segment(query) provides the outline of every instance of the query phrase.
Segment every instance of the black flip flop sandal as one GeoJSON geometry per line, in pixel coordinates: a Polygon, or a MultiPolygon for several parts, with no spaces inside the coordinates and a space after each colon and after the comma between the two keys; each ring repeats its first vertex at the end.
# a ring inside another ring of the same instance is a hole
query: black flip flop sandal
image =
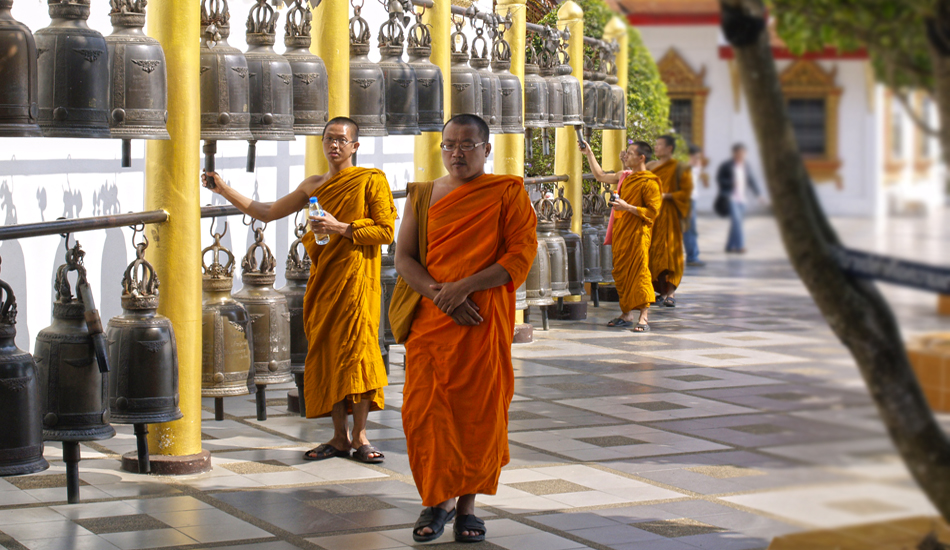
{"type": "Polygon", "coordinates": [[[413,540],[416,542],[429,542],[438,539],[444,532],[444,527],[446,523],[454,518],[456,514],[455,508],[450,513],[439,507],[426,507],[422,511],[413,528],[413,540]],[[434,531],[426,536],[419,533],[420,530],[427,527],[434,531]]]}
{"type": "Polygon", "coordinates": [[[664,300],[663,304],[665,307],[669,307],[672,308],[676,306],[675,298],[669,297],[664,300]]]}
{"type": "Polygon", "coordinates": [[[317,447],[303,454],[303,460],[318,461],[336,457],[347,458],[351,455],[349,450],[340,450],[329,444],[322,444],[317,447]]]}
{"type": "Polygon", "coordinates": [[[645,324],[637,324],[631,332],[636,333],[645,333],[650,332],[651,329],[649,324],[647,323],[643,323],[645,324]]]}
{"type": "Polygon", "coordinates": [[[615,319],[608,322],[607,326],[617,328],[629,327],[634,324],[629,321],[624,320],[619,317],[615,319]]]}
{"type": "Polygon", "coordinates": [[[385,455],[377,448],[371,445],[362,445],[354,452],[352,458],[361,463],[374,464],[378,464],[384,462],[385,455]],[[375,457],[371,457],[373,453],[379,455],[375,457]]]}
{"type": "Polygon", "coordinates": [[[487,532],[484,521],[474,515],[459,515],[454,523],[454,534],[456,542],[465,543],[471,543],[484,541],[487,532]],[[464,531],[474,532],[478,532],[481,534],[473,535],[462,535],[464,531]]]}

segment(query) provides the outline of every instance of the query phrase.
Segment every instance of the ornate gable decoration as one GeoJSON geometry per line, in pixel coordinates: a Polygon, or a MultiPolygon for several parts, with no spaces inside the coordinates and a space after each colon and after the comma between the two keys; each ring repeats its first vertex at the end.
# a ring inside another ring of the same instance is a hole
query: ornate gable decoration
{"type": "Polygon", "coordinates": [[[837,69],[835,68],[830,71],[825,71],[818,64],[808,60],[796,60],[787,67],[780,75],[780,81],[783,92],[788,96],[826,96],[830,94],[841,94],[841,89],[837,87],[835,82],[837,69]]]}
{"type": "Polygon", "coordinates": [[[669,95],[703,94],[709,92],[704,83],[706,70],[704,66],[699,72],[694,71],[676,50],[671,48],[657,64],[662,80],[666,84],[669,95]]]}

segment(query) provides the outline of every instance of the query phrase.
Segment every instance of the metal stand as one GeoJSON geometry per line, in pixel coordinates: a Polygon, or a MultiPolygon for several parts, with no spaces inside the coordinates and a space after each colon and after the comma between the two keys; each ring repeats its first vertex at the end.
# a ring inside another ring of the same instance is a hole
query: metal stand
{"type": "Polygon", "coordinates": [[[251,173],[255,172],[256,162],[256,148],[257,140],[248,140],[248,145],[249,143],[248,150],[246,166],[246,172],[251,173]]]}
{"type": "Polygon", "coordinates": [[[215,140],[205,140],[203,148],[203,152],[205,156],[205,165],[204,170],[207,172],[215,172],[215,166],[216,142],[215,140]]]}
{"type": "Polygon", "coordinates": [[[295,382],[298,392],[298,404],[300,417],[306,418],[306,405],[304,391],[304,373],[294,373],[295,382]]]}
{"type": "Polygon", "coordinates": [[[224,397],[214,397],[215,409],[215,421],[224,421],[224,397]]]}
{"type": "Polygon", "coordinates": [[[81,459],[79,442],[64,442],[62,443],[63,451],[63,458],[66,465],[67,489],[67,502],[70,504],[76,504],[80,502],[80,484],[78,464],[81,459]]]}
{"type": "Polygon", "coordinates": [[[267,421],[266,400],[266,385],[257,385],[256,403],[257,409],[257,421],[267,421]]]}
{"type": "Polygon", "coordinates": [[[126,168],[131,167],[131,139],[122,139],[121,158],[121,167],[126,168]]]}
{"type": "Polygon", "coordinates": [[[149,474],[151,470],[150,465],[150,460],[148,443],[147,439],[148,429],[148,425],[143,423],[136,423],[134,426],[134,432],[137,440],[138,462],[138,470],[140,474],[149,474]]]}
{"type": "Polygon", "coordinates": [[[530,315],[529,317],[530,310],[530,306],[524,310],[523,311],[523,320],[525,324],[530,324],[530,315]]]}
{"type": "Polygon", "coordinates": [[[548,313],[546,307],[541,307],[542,327],[543,331],[549,331],[549,324],[548,313]]]}
{"type": "Polygon", "coordinates": [[[593,299],[594,307],[599,307],[600,303],[599,296],[599,283],[591,283],[591,295],[593,299]]]}

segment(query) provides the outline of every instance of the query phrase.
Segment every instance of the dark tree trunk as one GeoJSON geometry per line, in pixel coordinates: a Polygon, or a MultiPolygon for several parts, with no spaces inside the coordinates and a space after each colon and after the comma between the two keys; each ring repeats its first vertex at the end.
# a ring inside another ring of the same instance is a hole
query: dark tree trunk
{"type": "Polygon", "coordinates": [[[926,21],[930,56],[933,69],[934,87],[934,99],[939,113],[940,123],[938,131],[943,154],[944,163],[950,164],[950,0],[938,0],[936,4],[935,15],[926,21]]]}
{"type": "Polygon", "coordinates": [[[950,443],[932,414],[909,363],[897,323],[889,307],[872,282],[846,276],[836,262],[831,250],[840,243],[817,199],[797,146],[788,116],[767,34],[761,31],[765,10],[761,0],[720,0],[723,8],[723,29],[735,49],[745,95],[748,99],[754,127],[760,148],[767,183],[774,202],[782,206],[774,213],[791,262],[832,329],[853,355],[892,439],[916,481],[945,518],[950,520],[950,443]]]}

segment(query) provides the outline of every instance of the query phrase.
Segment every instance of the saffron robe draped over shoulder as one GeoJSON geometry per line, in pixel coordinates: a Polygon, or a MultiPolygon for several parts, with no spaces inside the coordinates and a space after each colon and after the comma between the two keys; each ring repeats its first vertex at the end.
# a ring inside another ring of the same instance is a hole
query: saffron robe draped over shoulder
{"type": "Polygon", "coordinates": [[[660,192],[672,194],[672,199],[663,199],[661,207],[654,224],[651,243],[649,264],[653,280],[658,281],[665,275],[666,281],[678,287],[681,281],[684,269],[683,233],[681,220],[688,218],[693,185],[691,173],[687,165],[680,170],[680,178],[677,184],[677,171],[678,161],[672,159],[662,164],[649,168],[660,180],[660,192]]]}
{"type": "Polygon", "coordinates": [[[406,347],[406,376],[402,414],[411,470],[425,506],[433,506],[455,496],[478,493],[495,495],[501,468],[509,462],[508,433],[508,408],[513,396],[514,379],[511,357],[515,310],[515,291],[525,280],[537,250],[536,217],[521,178],[486,174],[456,189],[429,208],[426,269],[438,282],[453,282],[474,275],[498,262],[512,278],[509,284],[473,293],[470,297],[477,305],[483,321],[477,326],[459,326],[425,297],[416,307],[406,347]]]}
{"type": "Polygon", "coordinates": [[[305,366],[304,388],[308,419],[328,415],[335,404],[350,396],[358,402],[361,394],[373,391],[371,410],[381,410],[384,404],[383,389],[388,383],[378,339],[381,302],[381,245],[392,243],[397,213],[386,176],[380,170],[351,167],[342,171],[313,191],[322,208],[341,222],[351,223],[353,240],[332,233],[328,245],[317,245],[313,233],[308,231],[302,240],[312,261],[304,303],[304,325],[309,343],[305,366]]]}
{"type": "Polygon", "coordinates": [[[649,262],[653,225],[663,202],[659,187],[660,179],[650,171],[641,171],[627,176],[621,184],[619,192],[621,199],[631,205],[639,208],[639,216],[629,212],[614,211],[613,239],[612,240],[614,280],[619,296],[622,313],[647,308],[654,299],[654,293],[649,262]]]}

